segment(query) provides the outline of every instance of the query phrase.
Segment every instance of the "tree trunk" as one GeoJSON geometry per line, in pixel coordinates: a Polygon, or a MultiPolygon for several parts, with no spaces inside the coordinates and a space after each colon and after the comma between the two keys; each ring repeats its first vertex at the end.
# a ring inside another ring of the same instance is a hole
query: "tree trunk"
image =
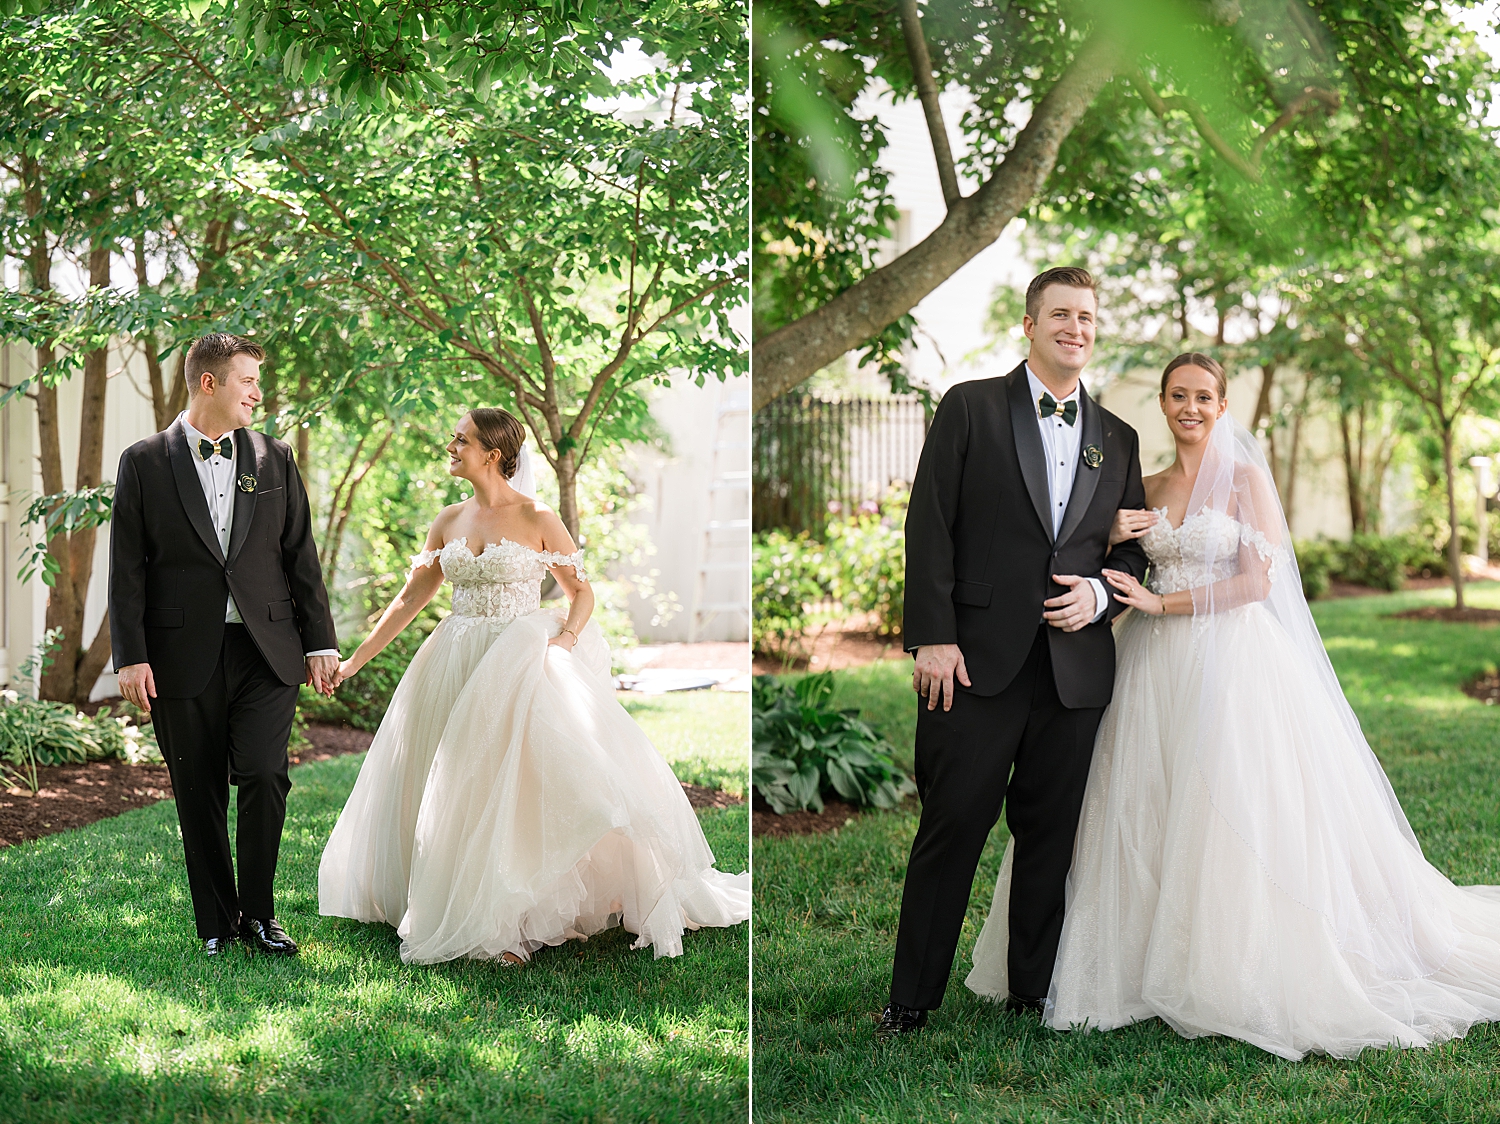
{"type": "Polygon", "coordinates": [[[578,467],[575,453],[570,451],[558,458],[555,468],[559,491],[558,515],[576,544],[579,536],[579,523],[576,493],[578,467]]]}
{"type": "Polygon", "coordinates": [[[1350,429],[1348,410],[1339,409],[1339,419],[1343,457],[1346,476],[1346,487],[1351,524],[1351,533],[1356,535],[1365,533],[1366,525],[1362,476],[1356,463],[1350,429]]]}
{"type": "Polygon", "coordinates": [[[1097,29],[1040,103],[1005,159],[976,193],[955,203],[934,233],[889,264],[877,269],[815,310],[765,336],[753,346],[755,410],[798,385],[843,354],[875,336],[908,311],[1000,236],[1011,220],[1035,197],[1052,171],[1060,147],[1117,67],[1119,37],[1097,29]]]}
{"type": "MultiPolygon", "coordinates": [[[[50,593],[46,613],[46,628],[57,630],[62,645],[52,665],[43,672],[39,692],[40,698],[83,703],[92,689],[95,680],[84,682],[82,677],[91,663],[90,654],[98,645],[84,646],[83,631],[88,589],[92,578],[97,529],[90,527],[54,536],[49,543],[49,555],[62,566],[50,593]]],[[[108,346],[92,350],[85,356],[77,465],[75,471],[74,490],[93,488],[101,484],[105,404],[107,391],[108,346]]],[[[60,418],[53,389],[42,441],[43,480],[49,495],[63,490],[60,445],[60,418]],[[55,488],[46,481],[50,477],[58,483],[55,488]]],[[[107,235],[96,232],[89,251],[90,288],[108,288],[110,283],[111,243],[107,235]]]]}
{"type": "MultiPolygon", "coordinates": [[[[155,428],[159,432],[168,427],[177,414],[171,412],[170,390],[167,386],[158,354],[158,342],[154,331],[148,330],[142,337],[148,371],[155,428]]],[[[133,259],[138,293],[144,292],[148,286],[148,274],[143,237],[137,234],[133,243],[133,259]]]]}
{"type": "Polygon", "coordinates": [[[1465,610],[1463,586],[1461,543],[1455,488],[1453,448],[1454,435],[1452,422],[1443,426],[1441,433],[1442,439],[1447,503],[1450,526],[1450,538],[1447,551],[1451,579],[1455,593],[1455,607],[1461,611],[1465,610]]]}
{"type": "Polygon", "coordinates": [[[1268,362],[1262,365],[1263,377],[1250,429],[1252,433],[1258,435],[1263,424],[1271,411],[1275,377],[1277,370],[1276,362],[1268,362]]]}
{"type": "Polygon", "coordinates": [[[1302,393],[1293,418],[1287,462],[1285,471],[1284,512],[1288,530],[1292,528],[1295,509],[1296,476],[1301,448],[1301,436],[1311,376],[1307,376],[1302,393]]]}

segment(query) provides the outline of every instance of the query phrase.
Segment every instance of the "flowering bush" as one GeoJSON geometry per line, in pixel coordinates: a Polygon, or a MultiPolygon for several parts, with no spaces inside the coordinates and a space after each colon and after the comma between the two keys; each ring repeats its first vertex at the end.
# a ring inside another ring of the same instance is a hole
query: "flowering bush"
{"type": "Polygon", "coordinates": [[[807,629],[813,606],[829,597],[831,577],[826,549],[804,532],[794,537],[777,530],[755,535],[752,550],[753,643],[757,650],[789,662],[798,640],[807,629]]]}
{"type": "Polygon", "coordinates": [[[830,593],[846,614],[867,613],[876,616],[876,631],[883,636],[900,633],[904,608],[905,549],[904,526],[909,494],[905,489],[893,489],[882,501],[866,500],[847,519],[830,523],[826,532],[826,548],[830,563],[830,593]]]}

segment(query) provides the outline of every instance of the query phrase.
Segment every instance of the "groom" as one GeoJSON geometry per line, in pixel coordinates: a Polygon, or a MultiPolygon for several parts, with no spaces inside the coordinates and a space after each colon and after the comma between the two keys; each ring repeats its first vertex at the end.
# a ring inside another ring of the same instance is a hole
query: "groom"
{"type": "Polygon", "coordinates": [[[1028,286],[1023,327],[1030,344],[1028,359],[1005,377],[959,383],[946,392],[934,416],[913,485],[907,521],[905,643],[915,654],[914,686],[920,697],[916,736],[916,777],[923,808],[904,888],[891,994],[878,1031],[883,1038],[916,1032],[943,999],[980,854],[1003,805],[1015,845],[1009,920],[1010,1009],[1039,1009],[1049,989],[1063,919],[1064,889],[1097,727],[1113,690],[1114,650],[1110,621],[1124,609],[1099,577],[1104,565],[1145,577],[1146,555],[1133,538],[1109,550],[1110,531],[1117,509],[1145,507],[1136,432],[1091,399],[1078,382],[1094,348],[1097,297],[1091,275],[1081,268],[1058,268],[1039,274],[1028,286]]]}
{"type": "Polygon", "coordinates": [[[301,682],[329,694],[338,665],[337,641],[311,529],[308,499],[287,445],[247,428],[260,400],[259,367],[266,354],[258,343],[217,332],[194,342],[184,362],[190,400],[186,411],[169,428],[129,447],[120,458],[112,518],[109,610],[113,655],[122,695],[149,713],[173,783],[197,929],[205,954],[213,957],[238,940],[267,955],[294,956],[298,947],[275,919],[272,889],[289,788],[287,745],[301,682]],[[237,886],[227,831],[228,785],[238,785],[237,886]]]}

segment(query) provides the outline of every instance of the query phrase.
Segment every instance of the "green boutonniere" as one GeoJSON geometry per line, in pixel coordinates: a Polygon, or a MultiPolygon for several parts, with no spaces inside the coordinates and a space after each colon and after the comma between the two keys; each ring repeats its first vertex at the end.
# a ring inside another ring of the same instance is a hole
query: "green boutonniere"
{"type": "Polygon", "coordinates": [[[1095,469],[1099,468],[1103,462],[1103,455],[1101,450],[1097,446],[1089,445],[1083,451],[1083,459],[1085,464],[1089,467],[1095,469]]]}
{"type": "Polygon", "coordinates": [[[255,492],[257,485],[257,478],[252,474],[242,474],[238,479],[238,487],[243,493],[251,494],[255,492]]]}

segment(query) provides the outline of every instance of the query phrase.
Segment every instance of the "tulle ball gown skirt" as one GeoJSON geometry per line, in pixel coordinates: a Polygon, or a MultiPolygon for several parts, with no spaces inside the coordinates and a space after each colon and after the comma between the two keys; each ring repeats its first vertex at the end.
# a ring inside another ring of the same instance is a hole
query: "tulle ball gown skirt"
{"type": "Polygon", "coordinates": [[[699,823],[670,768],[614,697],[605,642],[594,624],[587,625],[573,652],[547,644],[561,624],[558,614],[545,608],[505,623],[493,618],[449,616],[422,645],[397,690],[323,856],[319,875],[321,913],[396,925],[404,962],[519,956],[621,924],[659,956],[677,956],[686,929],[737,924],[750,916],[749,877],[718,872],[699,823]]]}
{"type": "MultiPolygon", "coordinates": [[[[1422,1046],[1464,1034],[1475,1022],[1500,1020],[1500,887],[1457,887],[1425,860],[1369,750],[1339,722],[1319,678],[1269,614],[1254,604],[1227,614],[1207,653],[1187,617],[1154,618],[1131,612],[1119,629],[1116,691],[1099,731],[1069,879],[1065,922],[1044,1020],[1059,1031],[1082,1026],[1107,1030],[1157,1015],[1185,1036],[1230,1035],[1292,1060],[1314,1051],[1347,1058],[1371,1047],[1422,1046]],[[1211,659],[1224,696],[1200,706],[1204,661],[1211,659]],[[1212,715],[1211,743],[1199,735],[1204,715],[1212,715]]],[[[1005,996],[1010,856],[1007,850],[989,918],[976,945],[969,987],[984,996],[1005,996]]]]}

